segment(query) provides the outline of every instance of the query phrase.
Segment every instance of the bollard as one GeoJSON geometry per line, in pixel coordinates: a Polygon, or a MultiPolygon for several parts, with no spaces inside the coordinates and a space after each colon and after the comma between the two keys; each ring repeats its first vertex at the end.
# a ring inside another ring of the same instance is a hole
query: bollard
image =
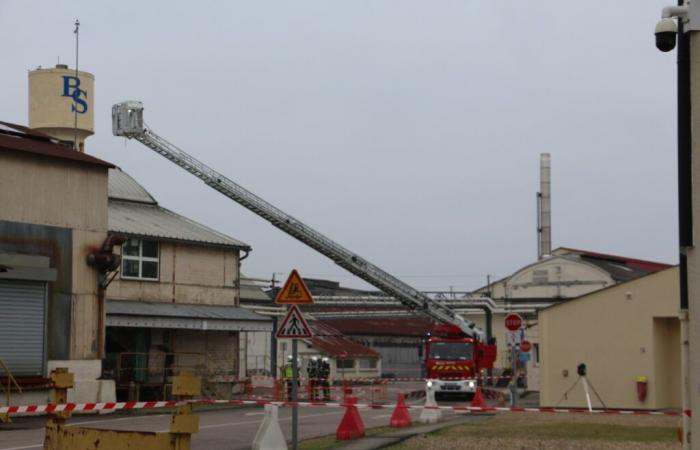
{"type": "Polygon", "coordinates": [[[364,437],[365,433],[364,424],[356,406],[357,402],[357,397],[348,396],[345,401],[346,411],[336,431],[336,440],[352,440],[364,437]]]}
{"type": "Polygon", "coordinates": [[[399,428],[410,427],[412,422],[411,416],[409,411],[406,406],[403,393],[397,393],[397,403],[395,408],[391,416],[390,421],[390,427],[395,428],[399,428]]]}
{"type": "Polygon", "coordinates": [[[421,412],[419,419],[420,422],[424,424],[430,424],[437,423],[441,418],[442,414],[441,410],[436,408],[438,406],[435,397],[435,393],[431,383],[429,382],[426,386],[426,401],[424,407],[421,412]]]}
{"type": "Polygon", "coordinates": [[[269,404],[264,406],[265,410],[265,415],[260,427],[257,432],[251,448],[254,450],[287,450],[287,444],[279,424],[278,413],[278,405],[269,404]]]}

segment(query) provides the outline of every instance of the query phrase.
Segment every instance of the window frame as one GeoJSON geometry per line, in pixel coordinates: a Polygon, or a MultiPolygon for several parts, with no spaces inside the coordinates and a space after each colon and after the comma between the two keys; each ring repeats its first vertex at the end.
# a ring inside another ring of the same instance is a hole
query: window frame
{"type": "Polygon", "coordinates": [[[345,359],[336,359],[336,370],[345,372],[349,370],[355,371],[355,358],[347,358],[345,359]],[[348,362],[349,362],[353,363],[348,367],[344,367],[348,362]],[[338,363],[342,362],[343,367],[338,363]]]}
{"type": "Polygon", "coordinates": [[[160,282],[160,241],[153,239],[147,239],[136,237],[129,237],[125,243],[121,246],[121,251],[120,278],[127,280],[134,280],[160,282]],[[156,262],[156,277],[154,278],[143,276],[143,262],[156,262]],[[143,245],[144,241],[155,243],[157,257],[143,256],[143,245]],[[129,275],[125,275],[125,265],[126,261],[138,261],[138,276],[129,275]],[[138,255],[126,255],[124,251],[125,246],[132,240],[138,240],[138,255]]]}

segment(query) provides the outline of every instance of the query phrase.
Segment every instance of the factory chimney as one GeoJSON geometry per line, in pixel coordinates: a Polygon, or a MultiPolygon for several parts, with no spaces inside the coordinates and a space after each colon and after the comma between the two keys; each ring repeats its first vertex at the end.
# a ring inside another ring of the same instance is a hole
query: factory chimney
{"type": "Polygon", "coordinates": [[[542,153],[540,156],[540,190],[537,194],[537,213],[538,259],[542,259],[551,255],[551,200],[550,153],[542,153]]]}
{"type": "Polygon", "coordinates": [[[46,69],[40,68],[29,72],[29,118],[28,123],[30,128],[43,132],[58,140],[65,145],[83,152],[85,139],[94,133],[94,75],[90,73],[73,69],[69,69],[67,65],[59,64],[54,68],[46,69]]]}

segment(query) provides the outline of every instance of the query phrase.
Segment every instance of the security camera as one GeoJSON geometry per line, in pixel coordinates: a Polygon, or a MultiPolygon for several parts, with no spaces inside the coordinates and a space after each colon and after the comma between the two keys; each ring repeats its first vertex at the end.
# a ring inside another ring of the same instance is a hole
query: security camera
{"type": "Polygon", "coordinates": [[[656,46],[660,51],[665,52],[671,51],[675,48],[676,42],[677,27],[675,21],[669,18],[665,18],[658,22],[655,28],[656,46]]]}

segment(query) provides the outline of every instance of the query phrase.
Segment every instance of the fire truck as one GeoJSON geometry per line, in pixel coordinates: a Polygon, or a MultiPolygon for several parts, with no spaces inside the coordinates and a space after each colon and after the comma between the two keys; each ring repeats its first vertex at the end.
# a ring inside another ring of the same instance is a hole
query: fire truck
{"type": "Polygon", "coordinates": [[[136,140],[198,178],[213,189],[228,197],[253,212],[284,232],[329,258],[338,265],[395,299],[412,312],[429,317],[437,324],[427,343],[426,368],[428,386],[435,386],[438,393],[474,393],[480,372],[493,366],[496,352],[495,342],[486,342],[486,335],[472,322],[467,320],[439,301],[414,288],[259,197],[195,158],[157,134],[145,125],[143,118],[143,103],[136,101],[126,101],[112,106],[112,126],[114,135],[136,140]]]}
{"type": "Polygon", "coordinates": [[[468,335],[455,325],[447,323],[435,324],[426,342],[425,357],[425,364],[427,383],[434,389],[437,399],[441,396],[466,396],[470,401],[483,378],[484,370],[492,368],[496,357],[496,347],[494,341],[484,342],[468,335]]]}

